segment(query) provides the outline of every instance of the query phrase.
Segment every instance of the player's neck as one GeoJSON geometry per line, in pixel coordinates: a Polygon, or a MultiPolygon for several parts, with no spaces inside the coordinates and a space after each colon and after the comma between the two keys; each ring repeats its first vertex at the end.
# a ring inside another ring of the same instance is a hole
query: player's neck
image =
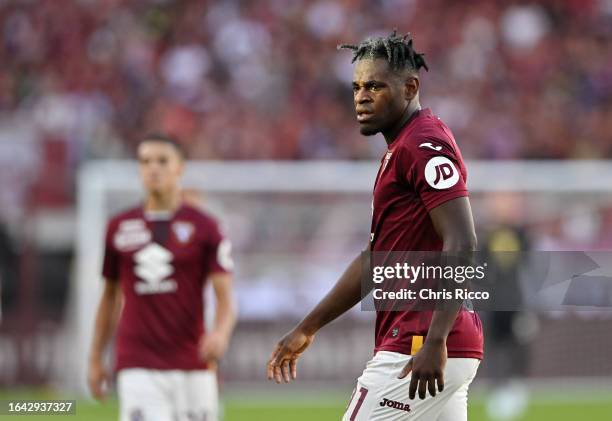
{"type": "Polygon", "coordinates": [[[177,189],[167,193],[156,193],[152,192],[148,194],[144,204],[144,208],[145,212],[172,212],[176,211],[179,207],[181,203],[180,193],[177,189]]]}
{"type": "Polygon", "coordinates": [[[392,144],[399,134],[404,126],[408,121],[413,116],[415,112],[419,111],[421,108],[420,104],[418,100],[414,101],[411,101],[407,106],[401,118],[389,129],[382,132],[388,146],[392,144]]]}

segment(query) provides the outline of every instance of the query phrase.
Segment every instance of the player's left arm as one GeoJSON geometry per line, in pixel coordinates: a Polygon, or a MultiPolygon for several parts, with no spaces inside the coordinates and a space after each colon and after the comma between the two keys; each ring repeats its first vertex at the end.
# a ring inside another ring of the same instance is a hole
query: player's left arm
{"type": "MultiPolygon", "coordinates": [[[[444,370],[447,358],[446,341],[454,323],[462,303],[458,301],[450,304],[451,309],[438,310],[434,311],[431,323],[424,343],[421,349],[409,362],[401,373],[400,378],[405,377],[408,373],[412,372],[409,390],[409,398],[414,399],[418,387],[419,398],[425,399],[427,389],[432,396],[436,396],[436,381],[440,392],[444,389],[444,370]]],[[[432,209],[429,213],[436,231],[443,241],[443,252],[460,252],[469,254],[476,250],[476,237],[470,203],[468,197],[464,196],[450,200],[432,209]]]]}
{"type": "Polygon", "coordinates": [[[233,298],[232,276],[230,272],[218,271],[209,275],[209,279],[212,284],[216,301],[216,311],[213,329],[204,336],[200,348],[200,354],[203,360],[210,362],[215,362],[221,358],[226,351],[230,341],[237,319],[235,302],[233,298]]]}
{"type": "MultiPolygon", "coordinates": [[[[443,252],[459,252],[468,256],[476,250],[477,242],[471,208],[469,200],[467,196],[451,200],[441,205],[434,209],[429,213],[436,231],[443,241],[443,252]]],[[[446,339],[451,330],[462,303],[458,300],[451,311],[444,310],[434,311],[432,322],[429,328],[426,341],[439,342],[446,343],[446,339]]]]}

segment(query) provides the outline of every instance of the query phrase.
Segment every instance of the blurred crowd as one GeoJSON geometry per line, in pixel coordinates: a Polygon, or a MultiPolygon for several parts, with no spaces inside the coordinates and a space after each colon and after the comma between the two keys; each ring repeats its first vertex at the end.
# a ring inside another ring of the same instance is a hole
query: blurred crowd
{"type": "MultiPolygon", "coordinates": [[[[133,157],[136,143],[148,132],[163,131],[179,138],[191,159],[248,160],[379,159],[386,147],[381,139],[365,140],[359,133],[353,110],[351,88],[352,70],[350,50],[337,51],[338,43],[357,43],[369,36],[387,36],[393,29],[412,34],[416,51],[424,53],[430,72],[422,71],[421,102],[445,120],[454,133],[466,159],[612,159],[612,0],[220,0],[0,0],[0,201],[0,274],[5,317],[17,304],[16,296],[29,299],[16,316],[45,312],[44,302],[60,314],[66,308],[71,250],[48,250],[44,262],[29,245],[40,221],[32,216],[40,207],[53,216],[53,208],[68,209],[74,206],[78,168],[85,160],[133,157]]],[[[523,229],[532,231],[534,249],[611,248],[612,206],[595,216],[588,199],[572,195],[574,203],[556,202],[547,207],[519,198],[496,198],[489,207],[474,200],[483,226],[510,225],[496,234],[507,243],[518,245],[523,229]],[[552,209],[564,212],[556,218],[538,216],[552,209]],[[513,227],[519,221],[528,227],[513,227]]],[[[284,234],[311,236],[313,218],[322,218],[320,232],[335,234],[329,227],[368,229],[353,222],[365,209],[361,204],[334,214],[309,202],[302,223],[279,223],[278,205],[266,199],[259,208],[249,196],[236,210],[255,209],[284,234]]],[[[252,304],[257,293],[270,297],[287,277],[285,271],[252,280],[253,288],[244,290],[252,304]]],[[[325,270],[301,283],[317,300],[329,284],[313,284],[310,279],[329,280],[342,268],[320,265],[325,270]]],[[[69,210],[66,228],[52,218],[50,237],[55,242],[59,232],[75,228],[69,210]]],[[[252,217],[254,245],[264,243],[255,236],[265,223],[252,217]]],[[[326,236],[311,248],[317,250],[337,245],[326,236]]],[[[310,273],[295,264],[296,282],[315,270],[310,261],[310,273]]],[[[288,217],[301,218],[292,202],[288,217]]],[[[339,237],[334,240],[357,244],[353,237],[339,237]]],[[[234,220],[235,229],[250,232],[234,220]]]]}
{"type": "MultiPolygon", "coordinates": [[[[166,131],[180,138],[192,159],[365,159],[379,157],[381,144],[360,137],[352,109],[350,52],[335,50],[338,43],[355,43],[370,35],[387,35],[393,28],[412,33],[417,51],[424,52],[431,71],[423,73],[421,101],[449,123],[466,157],[489,159],[536,158],[610,158],[612,154],[612,0],[523,1],[363,0],[244,0],[240,1],[170,0],[2,0],[0,10],[0,176],[14,186],[40,183],[37,193],[46,204],[70,200],[75,170],[84,159],[132,157],[135,142],[146,132],[166,131]]],[[[13,199],[14,191],[0,192],[0,203],[13,199]]]]}

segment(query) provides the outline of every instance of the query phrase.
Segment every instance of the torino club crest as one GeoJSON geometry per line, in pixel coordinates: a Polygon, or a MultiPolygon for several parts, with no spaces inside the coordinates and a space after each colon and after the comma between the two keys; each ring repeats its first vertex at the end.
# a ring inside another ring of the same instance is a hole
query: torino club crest
{"type": "Polygon", "coordinates": [[[180,243],[185,244],[189,243],[192,238],[195,229],[192,223],[183,221],[177,221],[172,224],[172,229],[176,238],[180,243]]]}
{"type": "Polygon", "coordinates": [[[392,151],[388,151],[385,156],[381,172],[384,172],[390,160],[392,155],[392,151]]]}

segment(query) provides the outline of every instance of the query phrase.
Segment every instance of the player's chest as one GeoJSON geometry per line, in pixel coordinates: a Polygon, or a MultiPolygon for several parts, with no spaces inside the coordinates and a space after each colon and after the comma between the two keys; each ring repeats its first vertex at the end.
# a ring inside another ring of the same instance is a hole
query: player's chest
{"type": "Polygon", "coordinates": [[[201,240],[198,238],[195,225],[188,221],[181,220],[159,221],[149,221],[142,219],[133,219],[120,224],[114,236],[113,241],[123,263],[148,266],[163,265],[176,265],[200,260],[201,240]]]}
{"type": "Polygon", "coordinates": [[[397,203],[414,200],[419,200],[413,187],[408,181],[406,176],[398,166],[393,152],[388,152],[382,161],[377,175],[373,192],[373,214],[382,212],[397,203]]]}

